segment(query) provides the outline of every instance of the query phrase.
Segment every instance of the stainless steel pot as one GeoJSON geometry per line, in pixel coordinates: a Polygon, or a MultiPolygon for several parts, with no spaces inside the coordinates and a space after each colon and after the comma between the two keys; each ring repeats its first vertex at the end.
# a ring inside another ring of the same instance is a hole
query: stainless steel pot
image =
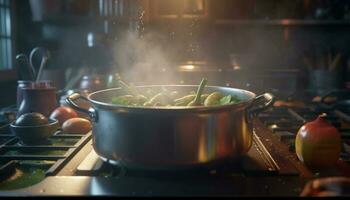
{"type": "MultiPolygon", "coordinates": [[[[254,93],[244,90],[225,87],[207,86],[205,92],[219,91],[225,94],[237,95],[242,100],[239,104],[205,107],[132,107],[115,105],[110,103],[113,96],[125,94],[121,88],[109,89],[95,92],[85,97],[78,94],[71,94],[66,100],[69,105],[75,109],[89,114],[93,122],[93,148],[102,159],[113,163],[125,165],[132,168],[161,169],[180,168],[214,163],[222,160],[236,158],[248,151],[252,144],[252,116],[262,110],[273,104],[274,98],[271,94],[266,93],[257,97],[254,93]],[[78,106],[75,101],[81,98],[91,102],[93,106],[87,110],[78,106]]],[[[184,92],[195,91],[198,86],[192,85],[169,85],[165,86],[142,86],[136,87],[140,92],[149,89],[161,91],[161,87],[171,91],[175,90],[184,92]]]]}

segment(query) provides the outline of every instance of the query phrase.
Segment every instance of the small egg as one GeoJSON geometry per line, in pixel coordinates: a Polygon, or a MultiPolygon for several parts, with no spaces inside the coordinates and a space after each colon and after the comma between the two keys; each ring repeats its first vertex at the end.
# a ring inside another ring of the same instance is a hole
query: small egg
{"type": "Polygon", "coordinates": [[[62,131],[67,134],[85,134],[89,132],[92,128],[92,125],[90,121],[86,119],[82,118],[71,118],[64,122],[62,126],[62,131]]]}

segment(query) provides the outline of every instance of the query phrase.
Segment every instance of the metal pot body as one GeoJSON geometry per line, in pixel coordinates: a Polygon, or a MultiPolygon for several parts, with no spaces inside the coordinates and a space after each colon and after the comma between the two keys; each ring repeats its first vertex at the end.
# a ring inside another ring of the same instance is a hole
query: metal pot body
{"type": "MultiPolygon", "coordinates": [[[[178,107],[168,108],[164,107],[152,108],[146,108],[126,107],[110,104],[112,96],[123,94],[120,88],[100,91],[90,94],[87,99],[93,104],[93,108],[89,109],[89,113],[93,120],[93,147],[97,154],[103,159],[108,160],[113,163],[123,164],[130,167],[145,168],[174,168],[208,164],[222,160],[236,158],[245,153],[249,150],[252,144],[252,126],[250,118],[251,114],[266,107],[272,103],[273,98],[270,94],[263,106],[253,108],[252,105],[258,99],[253,92],[238,89],[223,87],[206,87],[207,92],[219,91],[225,94],[235,95],[242,99],[241,103],[223,106],[204,107],[204,106],[190,108],[186,107],[178,107]]],[[[141,89],[143,90],[164,87],[170,90],[187,91],[196,90],[197,86],[148,86],[141,89]]],[[[73,95],[67,99],[74,108],[74,99],[81,97],[73,95]]]]}

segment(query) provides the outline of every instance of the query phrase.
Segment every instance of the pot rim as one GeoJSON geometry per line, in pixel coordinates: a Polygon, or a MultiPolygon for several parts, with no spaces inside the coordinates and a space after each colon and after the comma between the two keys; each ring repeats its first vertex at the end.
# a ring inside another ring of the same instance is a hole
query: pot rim
{"type": "MultiPolygon", "coordinates": [[[[210,88],[215,90],[229,90],[232,92],[237,92],[245,94],[248,98],[247,100],[243,100],[238,103],[226,105],[206,106],[193,106],[195,107],[180,106],[164,107],[166,106],[144,107],[129,106],[119,105],[94,100],[94,97],[102,93],[115,90],[123,90],[120,87],[101,90],[99,90],[89,94],[87,97],[88,100],[95,105],[101,108],[110,109],[119,109],[119,111],[125,110],[126,111],[154,111],[156,110],[161,112],[162,111],[205,111],[224,110],[236,108],[245,107],[253,102],[256,97],[256,94],[250,91],[237,88],[226,87],[218,86],[206,86],[206,88],[210,88]]],[[[162,87],[198,87],[198,85],[144,85],[140,86],[134,86],[137,88],[162,87]]]]}

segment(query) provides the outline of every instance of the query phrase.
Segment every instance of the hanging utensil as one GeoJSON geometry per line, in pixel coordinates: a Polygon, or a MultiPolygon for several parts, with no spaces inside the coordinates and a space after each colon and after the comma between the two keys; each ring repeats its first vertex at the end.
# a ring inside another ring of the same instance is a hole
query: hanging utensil
{"type": "Polygon", "coordinates": [[[16,59],[19,64],[18,70],[19,74],[21,80],[34,80],[35,78],[35,72],[34,70],[29,63],[28,57],[24,54],[18,54],[16,57],[16,59]]]}
{"type": "Polygon", "coordinates": [[[44,68],[44,65],[45,67],[48,59],[48,57],[44,56],[42,57],[44,58],[42,58],[38,73],[36,78],[36,82],[38,82],[40,80],[42,73],[42,72],[44,68]]]}
{"type": "Polygon", "coordinates": [[[42,47],[35,47],[31,52],[29,57],[29,61],[32,68],[35,69],[34,63],[33,61],[35,54],[40,53],[41,60],[40,65],[38,69],[38,71],[35,76],[36,76],[35,80],[38,81],[40,80],[42,73],[43,69],[46,65],[47,62],[50,57],[50,52],[46,49],[42,47]]]}

